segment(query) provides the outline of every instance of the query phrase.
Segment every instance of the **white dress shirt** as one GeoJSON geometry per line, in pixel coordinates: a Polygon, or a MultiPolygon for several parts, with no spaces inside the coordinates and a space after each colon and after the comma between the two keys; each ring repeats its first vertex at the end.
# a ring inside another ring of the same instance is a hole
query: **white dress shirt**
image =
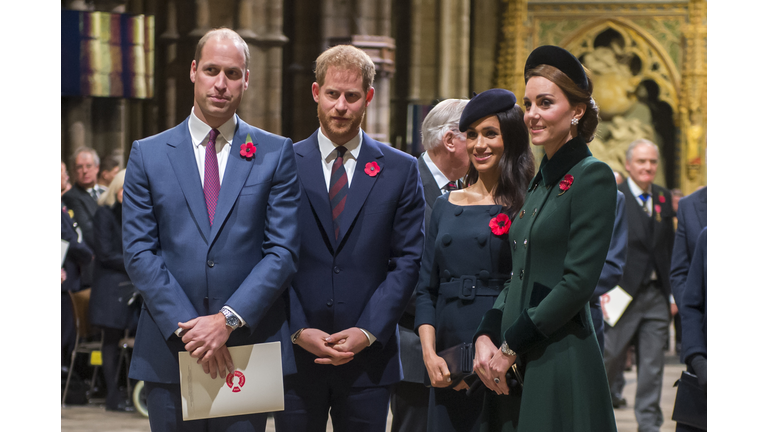
{"type": "MultiPolygon", "coordinates": [[[[200,176],[201,183],[204,187],[205,171],[205,154],[210,132],[212,128],[206,124],[195,115],[193,107],[189,120],[188,125],[200,176]]],[[[236,127],[235,117],[234,116],[218,128],[219,134],[216,140],[216,150],[218,162],[220,185],[223,179],[236,127]]]]}
{"type": "Polygon", "coordinates": [[[347,143],[339,144],[334,143],[322,133],[322,129],[319,129],[318,138],[319,149],[323,160],[323,171],[327,190],[330,190],[330,182],[333,164],[337,156],[336,148],[340,145],[348,148],[343,157],[343,162],[348,181],[348,187],[351,187],[353,176],[360,150],[362,139],[362,129],[360,129],[358,134],[347,143]]]}
{"type": "Polygon", "coordinates": [[[450,181],[440,170],[434,163],[431,159],[428,152],[424,152],[424,159],[425,163],[436,182],[442,193],[447,192],[447,187],[450,181]]]}

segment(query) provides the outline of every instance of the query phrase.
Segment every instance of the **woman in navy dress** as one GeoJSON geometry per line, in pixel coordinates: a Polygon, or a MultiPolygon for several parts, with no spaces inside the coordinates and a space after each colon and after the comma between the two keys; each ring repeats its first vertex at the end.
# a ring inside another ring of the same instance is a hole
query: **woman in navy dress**
{"type": "Polygon", "coordinates": [[[484,391],[467,394],[468,385],[463,381],[452,383],[446,361],[436,353],[462,343],[470,343],[484,313],[492,306],[512,268],[510,248],[507,234],[513,214],[521,207],[526,188],[534,173],[534,164],[522,112],[513,93],[502,89],[491,89],[476,96],[465,106],[458,129],[467,134],[467,149],[471,161],[465,189],[445,194],[436,200],[425,245],[417,292],[415,326],[421,339],[424,360],[431,385],[429,406],[428,431],[478,431],[484,391]]]}
{"type": "Polygon", "coordinates": [[[125,170],[121,170],[113,179],[108,189],[99,199],[100,206],[94,216],[94,249],[95,255],[94,278],[90,301],[89,314],[91,324],[99,327],[105,332],[102,350],[104,374],[107,388],[106,409],[112,411],[131,411],[132,409],[120,395],[117,380],[117,367],[119,363],[119,341],[124,335],[126,329],[136,329],[139,307],[127,305],[133,292],[133,287],[125,269],[122,246],[122,201],[125,170]]]}

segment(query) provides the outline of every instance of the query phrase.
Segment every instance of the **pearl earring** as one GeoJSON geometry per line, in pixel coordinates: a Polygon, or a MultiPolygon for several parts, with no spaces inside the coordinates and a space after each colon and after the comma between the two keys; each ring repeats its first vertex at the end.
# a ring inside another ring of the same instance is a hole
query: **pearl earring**
{"type": "Polygon", "coordinates": [[[577,118],[572,118],[571,123],[571,125],[578,125],[579,121],[579,119],[577,118]]]}

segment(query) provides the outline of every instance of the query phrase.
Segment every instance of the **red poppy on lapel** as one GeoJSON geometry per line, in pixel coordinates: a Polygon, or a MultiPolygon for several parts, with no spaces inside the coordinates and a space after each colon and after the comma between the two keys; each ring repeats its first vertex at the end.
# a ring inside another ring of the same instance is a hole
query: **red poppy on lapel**
{"type": "Polygon", "coordinates": [[[566,174],[559,184],[559,187],[562,191],[558,196],[562,195],[564,193],[570,188],[574,181],[574,177],[570,174],[566,174]]]}
{"type": "Polygon", "coordinates": [[[241,149],[240,153],[242,157],[246,158],[250,158],[254,155],[256,151],[256,147],[254,145],[250,134],[247,134],[245,143],[241,145],[241,149]]]}
{"type": "Polygon", "coordinates": [[[495,217],[490,220],[489,225],[494,235],[500,236],[509,232],[510,227],[511,223],[510,219],[505,213],[500,213],[495,217]]]}
{"type": "Polygon", "coordinates": [[[664,192],[659,192],[659,199],[658,197],[659,202],[663,204],[664,203],[666,202],[666,199],[663,193],[664,192]]]}
{"type": "Polygon", "coordinates": [[[374,161],[375,162],[370,162],[366,164],[365,169],[366,174],[367,174],[372,177],[374,177],[380,172],[380,168],[378,164],[374,161]]]}
{"type": "Polygon", "coordinates": [[[254,155],[256,151],[256,148],[252,143],[248,142],[241,145],[241,149],[240,153],[242,157],[249,158],[250,158],[254,155]]]}

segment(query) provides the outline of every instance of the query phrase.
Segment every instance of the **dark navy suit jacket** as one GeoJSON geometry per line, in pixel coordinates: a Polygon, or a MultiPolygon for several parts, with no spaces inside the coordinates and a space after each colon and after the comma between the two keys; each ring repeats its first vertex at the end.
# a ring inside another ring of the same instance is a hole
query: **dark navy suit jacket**
{"type": "Polygon", "coordinates": [[[685,288],[681,299],[680,310],[682,325],[682,351],[681,356],[687,364],[695,354],[701,354],[707,357],[707,227],[705,226],[698,238],[692,259],[685,288]]]}
{"type": "Polygon", "coordinates": [[[677,213],[678,223],[673,249],[670,276],[673,296],[677,302],[681,302],[691,261],[699,234],[707,224],[707,187],[679,200],[677,213]]]}
{"type": "Polygon", "coordinates": [[[367,330],[377,338],[374,344],[357,354],[352,362],[339,366],[318,365],[314,363],[315,355],[295,346],[296,364],[300,374],[310,377],[333,372],[359,388],[395,384],[403,378],[399,357],[397,324],[409,300],[417,280],[423,244],[425,203],[416,158],[372,139],[364,133],[354,173],[341,216],[339,238],[335,240],[329,196],[325,182],[317,131],[307,139],[295,144],[294,149],[302,187],[300,210],[301,243],[299,268],[291,286],[289,320],[292,333],[304,327],[316,328],[331,334],[353,327],[367,330]],[[379,166],[380,172],[372,177],[365,172],[366,165],[374,162],[379,166]]]}
{"type": "Polygon", "coordinates": [[[178,324],[200,316],[214,314],[227,304],[246,321],[247,325],[231,333],[227,346],[282,341],[283,373],[295,371],[286,317],[286,307],[282,296],[297,268],[299,242],[297,216],[300,189],[290,140],[252,127],[236,117],[237,125],[219,196],[212,227],[209,223],[203,190],[188,127],[188,119],[172,129],[133,143],[125,177],[123,213],[123,241],[126,269],[144,301],[138,327],[130,374],[131,378],[163,383],[179,382],[178,353],[184,349],[180,338],[174,334],[178,324]],[[249,134],[257,151],[250,159],[240,156],[240,145],[245,143],[249,134]]]}

